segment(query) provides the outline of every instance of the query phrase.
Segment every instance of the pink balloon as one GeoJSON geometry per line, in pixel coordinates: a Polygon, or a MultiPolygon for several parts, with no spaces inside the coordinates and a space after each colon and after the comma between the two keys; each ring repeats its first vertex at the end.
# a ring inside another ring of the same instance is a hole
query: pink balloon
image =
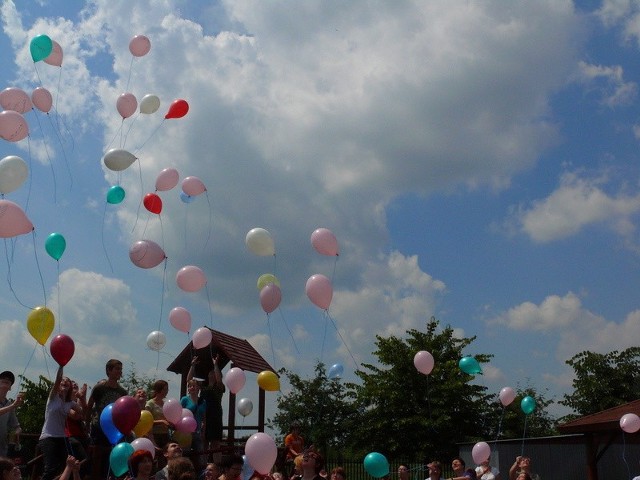
{"type": "Polygon", "coordinates": [[[186,416],[190,416],[191,418],[195,418],[193,412],[187,408],[184,408],[183,406],[182,413],[182,418],[184,418],[186,416]]]}
{"type": "Polygon", "coordinates": [[[28,124],[22,115],[16,111],[10,110],[6,110],[0,113],[0,138],[12,142],[16,142],[26,138],[29,133],[28,124]]]}
{"type": "Polygon", "coordinates": [[[8,87],[0,92],[0,105],[5,110],[11,110],[23,114],[31,110],[32,108],[32,103],[30,98],[24,90],[14,87],[8,87]]]}
{"type": "Polygon", "coordinates": [[[176,273],[176,282],[179,288],[187,292],[197,292],[205,286],[207,282],[204,272],[199,268],[195,266],[184,266],[176,273]]]}
{"type": "Polygon", "coordinates": [[[244,387],[246,381],[246,377],[244,371],[237,367],[233,367],[225,374],[223,380],[225,384],[231,393],[236,394],[244,387]]]}
{"type": "Polygon", "coordinates": [[[5,199],[0,199],[0,238],[8,238],[23,234],[29,233],[34,229],[33,225],[24,212],[17,204],[5,199]]]}
{"type": "Polygon", "coordinates": [[[50,54],[43,61],[49,65],[61,67],[63,59],[63,51],[61,47],[57,42],[52,40],[52,50],[50,54]]]}
{"type": "Polygon", "coordinates": [[[150,240],[142,240],[136,242],[130,247],[129,254],[131,261],[138,267],[146,269],[155,267],[164,261],[166,257],[165,253],[161,247],[156,243],[150,240]]]}
{"type": "Polygon", "coordinates": [[[33,105],[41,111],[47,113],[51,110],[53,103],[53,99],[51,94],[46,88],[42,87],[37,87],[32,93],[31,98],[33,105]]]}
{"type": "Polygon", "coordinates": [[[175,424],[176,430],[186,433],[191,433],[195,431],[197,427],[197,422],[193,416],[184,416],[175,424]]]}
{"type": "Polygon", "coordinates": [[[640,430],[640,417],[633,413],[627,413],[620,418],[620,426],[623,431],[627,433],[634,433],[640,430]]]}
{"type": "Polygon", "coordinates": [[[164,403],[162,409],[165,417],[170,423],[177,424],[181,419],[182,411],[182,407],[180,401],[173,399],[167,399],[164,403]]]}
{"type": "Polygon", "coordinates": [[[277,457],[277,447],[274,440],[268,435],[262,432],[258,432],[250,437],[245,444],[245,454],[249,463],[254,470],[260,474],[265,475],[269,473],[274,464],[277,457]]]}
{"type": "Polygon", "coordinates": [[[487,460],[490,456],[491,452],[490,446],[485,442],[477,442],[472,449],[472,457],[475,464],[480,464],[487,460]]]}
{"type": "Polygon", "coordinates": [[[192,338],[193,348],[198,349],[208,347],[211,342],[212,338],[212,334],[211,330],[206,327],[200,327],[193,333],[192,338]]]}
{"type": "Polygon", "coordinates": [[[270,283],[261,289],[260,294],[260,302],[262,307],[264,311],[268,314],[272,312],[277,309],[281,301],[281,291],[279,287],[272,283],[270,283]]]}
{"type": "Polygon", "coordinates": [[[329,229],[323,228],[317,228],[311,235],[311,244],[318,253],[329,256],[336,256],[339,254],[338,243],[336,237],[329,229]]]}
{"type": "Polygon", "coordinates": [[[169,320],[172,326],[178,330],[185,333],[189,333],[191,326],[191,316],[190,312],[186,309],[182,307],[175,307],[170,311],[169,316],[169,320]]]}
{"type": "Polygon", "coordinates": [[[510,387],[503,387],[499,393],[499,397],[500,401],[504,407],[508,406],[509,405],[514,401],[516,396],[516,392],[510,387]]]}
{"type": "Polygon", "coordinates": [[[434,367],[434,359],[431,353],[427,351],[420,351],[415,354],[414,359],[414,365],[419,372],[424,374],[429,375],[434,367]]]}
{"type": "Polygon", "coordinates": [[[137,100],[135,96],[131,93],[122,93],[118,98],[116,104],[117,110],[124,119],[128,118],[132,115],[137,111],[137,100]]]}
{"type": "Polygon", "coordinates": [[[139,450],[145,450],[151,453],[153,459],[155,456],[155,447],[152,441],[148,438],[144,437],[140,437],[133,440],[131,443],[134,449],[134,451],[139,450]]]}
{"type": "Polygon", "coordinates": [[[307,281],[305,290],[308,297],[315,305],[324,310],[328,310],[331,303],[333,292],[331,281],[326,276],[319,274],[314,274],[307,281]]]}
{"type": "Polygon", "coordinates": [[[145,55],[150,51],[151,45],[149,38],[143,35],[135,35],[131,40],[129,44],[129,49],[132,55],[136,57],[141,57],[145,55]]]}
{"type": "Polygon", "coordinates": [[[196,196],[206,191],[206,188],[202,181],[197,177],[193,176],[190,176],[185,178],[182,182],[182,191],[186,194],[190,196],[196,196]]]}
{"type": "Polygon", "coordinates": [[[179,174],[177,170],[173,168],[164,168],[158,175],[156,179],[155,187],[156,191],[167,191],[173,189],[177,184],[179,180],[179,174]]]}

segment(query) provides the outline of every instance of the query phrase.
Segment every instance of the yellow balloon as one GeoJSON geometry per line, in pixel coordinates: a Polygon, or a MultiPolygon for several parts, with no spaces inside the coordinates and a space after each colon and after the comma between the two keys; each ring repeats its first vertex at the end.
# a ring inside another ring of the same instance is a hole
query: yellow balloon
{"type": "Polygon", "coordinates": [[[279,378],[273,371],[265,370],[258,374],[257,379],[258,384],[263,390],[268,391],[276,391],[280,390],[280,385],[279,378]]]}
{"type": "Polygon", "coordinates": [[[173,432],[172,440],[179,444],[182,449],[187,449],[191,447],[192,439],[192,434],[188,432],[181,432],[177,430],[173,432]]]}
{"type": "Polygon", "coordinates": [[[32,336],[39,344],[44,345],[53,331],[55,322],[53,313],[46,306],[38,306],[30,312],[27,318],[27,327],[29,332],[32,336]]]}
{"type": "Polygon", "coordinates": [[[142,410],[141,413],[140,418],[133,430],[137,437],[142,437],[148,433],[151,429],[153,425],[154,420],[153,416],[150,411],[146,410],[142,410]]]}
{"type": "Polygon", "coordinates": [[[268,273],[262,275],[258,278],[257,285],[258,290],[262,290],[265,286],[271,283],[272,283],[279,287],[281,286],[279,281],[275,275],[268,273]]]}

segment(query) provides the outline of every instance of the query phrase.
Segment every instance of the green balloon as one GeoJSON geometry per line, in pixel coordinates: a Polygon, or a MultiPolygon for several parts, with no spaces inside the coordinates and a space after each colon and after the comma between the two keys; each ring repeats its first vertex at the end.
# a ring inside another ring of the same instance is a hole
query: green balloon
{"type": "Polygon", "coordinates": [[[47,252],[50,256],[56,260],[59,260],[62,256],[66,248],[66,240],[61,234],[57,233],[51,233],[47,238],[45,242],[45,248],[47,252]]]}
{"type": "Polygon", "coordinates": [[[37,62],[46,58],[51,54],[53,47],[53,43],[50,37],[46,35],[38,35],[31,40],[30,46],[30,50],[33,61],[37,62]]]}
{"type": "Polygon", "coordinates": [[[109,190],[107,194],[107,202],[111,204],[118,204],[122,202],[125,197],[125,193],[124,189],[120,186],[116,185],[117,186],[112,186],[109,190]]]}
{"type": "Polygon", "coordinates": [[[459,368],[465,373],[471,375],[482,374],[482,370],[479,364],[475,358],[471,356],[464,356],[459,361],[459,368]]]}
{"type": "Polygon", "coordinates": [[[536,404],[535,399],[530,396],[525,396],[521,401],[521,408],[523,412],[527,415],[531,414],[535,409],[536,408],[536,404]]]}

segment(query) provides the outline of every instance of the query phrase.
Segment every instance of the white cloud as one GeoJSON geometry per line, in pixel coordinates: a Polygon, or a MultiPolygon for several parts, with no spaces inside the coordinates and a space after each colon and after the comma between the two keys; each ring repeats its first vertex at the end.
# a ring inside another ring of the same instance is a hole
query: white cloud
{"type": "Polygon", "coordinates": [[[602,103],[610,107],[615,107],[621,105],[630,105],[637,96],[638,85],[634,82],[625,82],[623,68],[620,66],[605,66],[589,64],[582,61],[579,64],[579,69],[580,81],[594,88],[598,88],[602,93],[602,103]],[[604,80],[605,85],[601,86],[599,80],[604,80]]]}
{"type": "Polygon", "coordinates": [[[626,237],[636,230],[631,217],[640,210],[640,194],[631,195],[624,191],[611,195],[603,190],[605,180],[601,178],[583,178],[575,173],[566,173],[561,176],[560,186],[546,198],[534,202],[528,207],[520,207],[513,216],[519,230],[526,234],[535,242],[544,243],[568,237],[577,233],[586,227],[596,224],[604,224],[626,237]]]}
{"type": "Polygon", "coordinates": [[[573,324],[583,316],[580,299],[571,292],[562,297],[555,295],[547,297],[539,306],[531,302],[525,302],[508,310],[508,311],[494,319],[490,322],[504,325],[515,330],[533,330],[546,331],[560,329],[568,327],[573,324]]]}

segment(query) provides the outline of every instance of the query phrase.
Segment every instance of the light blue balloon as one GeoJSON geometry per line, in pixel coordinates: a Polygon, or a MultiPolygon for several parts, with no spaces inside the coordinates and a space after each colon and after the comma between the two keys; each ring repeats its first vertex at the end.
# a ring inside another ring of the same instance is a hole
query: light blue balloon
{"type": "Polygon", "coordinates": [[[125,196],[125,191],[122,187],[118,185],[114,185],[108,190],[107,195],[107,202],[110,204],[119,204],[124,200],[125,196]]]}
{"type": "Polygon", "coordinates": [[[46,35],[38,35],[31,40],[30,45],[30,51],[33,61],[37,62],[46,58],[51,54],[53,47],[53,43],[50,37],[46,35]]]}
{"type": "Polygon", "coordinates": [[[344,368],[342,364],[338,363],[337,363],[330,367],[330,368],[327,375],[329,379],[338,379],[342,377],[344,373],[344,368]]]}
{"type": "Polygon", "coordinates": [[[459,361],[459,368],[465,373],[471,375],[482,374],[482,370],[478,362],[474,357],[470,356],[464,356],[459,361]]]}
{"type": "Polygon", "coordinates": [[[531,414],[535,409],[536,408],[536,404],[535,399],[530,396],[525,396],[521,401],[521,408],[523,412],[527,415],[531,414]]]}
{"type": "Polygon", "coordinates": [[[364,467],[367,472],[372,476],[376,478],[381,478],[389,474],[389,462],[385,456],[377,452],[372,452],[367,454],[364,460],[364,467]]]}
{"type": "Polygon", "coordinates": [[[194,201],[196,197],[192,196],[189,195],[183,192],[180,192],[180,199],[185,203],[190,203],[194,201]]]}

